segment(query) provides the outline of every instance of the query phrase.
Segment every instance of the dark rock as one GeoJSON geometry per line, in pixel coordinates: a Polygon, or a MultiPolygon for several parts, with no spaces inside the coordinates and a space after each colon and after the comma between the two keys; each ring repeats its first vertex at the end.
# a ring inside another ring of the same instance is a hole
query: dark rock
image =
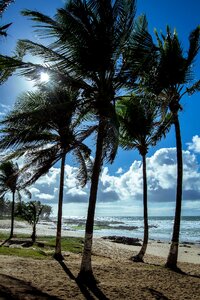
{"type": "Polygon", "coordinates": [[[103,239],[108,239],[112,241],[113,242],[120,243],[128,245],[141,246],[140,240],[137,238],[133,238],[121,236],[105,236],[107,237],[103,237],[103,239]]]}
{"type": "Polygon", "coordinates": [[[32,246],[33,244],[33,242],[31,241],[27,241],[21,244],[23,246],[21,247],[27,248],[32,246]]]}

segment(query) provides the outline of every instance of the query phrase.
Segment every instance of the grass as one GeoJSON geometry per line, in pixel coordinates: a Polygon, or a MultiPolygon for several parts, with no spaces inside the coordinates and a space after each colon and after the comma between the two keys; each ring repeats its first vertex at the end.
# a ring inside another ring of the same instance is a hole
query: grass
{"type": "Polygon", "coordinates": [[[35,249],[31,248],[11,248],[3,246],[1,247],[0,248],[0,255],[5,255],[16,256],[29,258],[40,259],[46,259],[49,257],[46,254],[39,251],[35,249]]]}
{"type": "MultiPolygon", "coordinates": [[[[110,229],[110,226],[106,225],[94,225],[94,230],[97,230],[110,229]]],[[[84,224],[82,225],[74,225],[70,227],[74,230],[84,230],[85,229],[85,225],[84,224]]]]}
{"type": "MultiPolygon", "coordinates": [[[[25,248],[13,248],[4,246],[0,247],[0,255],[8,255],[33,258],[36,259],[47,259],[51,258],[54,253],[55,243],[55,237],[48,237],[44,236],[38,238],[35,244],[34,243],[31,247],[25,248]]],[[[83,248],[83,240],[82,238],[70,237],[63,237],[61,241],[62,248],[62,252],[64,252],[81,253],[83,248]]],[[[8,238],[8,234],[0,233],[0,243],[1,243],[8,238]]],[[[28,239],[30,240],[29,236],[25,235],[17,235],[17,238],[15,236],[15,239],[28,239]]]]}

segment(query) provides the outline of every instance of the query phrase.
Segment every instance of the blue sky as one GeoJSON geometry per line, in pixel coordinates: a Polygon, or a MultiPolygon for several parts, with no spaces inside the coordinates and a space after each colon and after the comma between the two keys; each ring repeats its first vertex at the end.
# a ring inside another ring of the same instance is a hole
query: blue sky
{"type": "MultiPolygon", "coordinates": [[[[113,165],[105,166],[100,183],[99,196],[99,202],[97,208],[97,214],[110,215],[142,215],[141,194],[142,183],[140,157],[136,151],[126,152],[119,149],[117,157],[113,165]]],[[[184,162],[185,162],[183,214],[192,215],[200,215],[200,180],[199,167],[200,141],[199,127],[200,95],[197,94],[191,97],[186,97],[182,99],[183,110],[180,115],[182,135],[184,162]]],[[[173,215],[174,207],[176,174],[175,145],[174,130],[171,130],[166,139],[161,141],[156,147],[149,150],[148,159],[149,194],[150,215],[173,215]]],[[[137,14],[146,13],[149,24],[149,29],[152,34],[155,27],[165,33],[165,29],[167,24],[172,28],[176,28],[183,47],[187,51],[189,34],[200,22],[200,3],[198,0],[188,1],[178,1],[138,0],[137,7],[137,14]]],[[[39,41],[31,26],[32,23],[20,15],[20,11],[25,8],[38,10],[49,15],[53,16],[56,8],[61,7],[65,1],[61,0],[50,1],[48,0],[36,0],[32,1],[16,0],[15,3],[10,5],[2,18],[1,23],[5,24],[9,22],[14,22],[8,31],[8,37],[0,40],[0,53],[10,54],[14,51],[16,40],[20,38],[26,38],[39,41]]],[[[66,165],[66,171],[67,175],[65,193],[65,203],[66,215],[83,215],[86,211],[89,188],[88,186],[83,190],[77,189],[74,172],[76,168],[66,165]]],[[[18,77],[12,76],[4,85],[0,86],[0,100],[1,110],[0,114],[4,114],[14,102],[18,94],[31,88],[30,82],[25,81],[18,77]]],[[[57,199],[57,187],[59,175],[59,171],[56,166],[45,178],[38,181],[32,189],[34,197],[48,203],[56,203],[57,199]]],[[[195,79],[200,79],[200,55],[195,62],[195,79]]]]}

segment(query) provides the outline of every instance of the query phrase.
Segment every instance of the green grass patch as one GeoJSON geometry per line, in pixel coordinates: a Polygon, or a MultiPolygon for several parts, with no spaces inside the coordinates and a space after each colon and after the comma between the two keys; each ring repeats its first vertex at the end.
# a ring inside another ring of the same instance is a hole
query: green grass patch
{"type": "MultiPolygon", "coordinates": [[[[94,225],[94,230],[97,230],[110,229],[110,226],[106,225],[94,225]]],[[[84,230],[85,229],[85,225],[74,225],[70,227],[74,230],[84,230]]]]}
{"type": "Polygon", "coordinates": [[[3,246],[1,247],[0,248],[0,255],[9,255],[13,256],[26,257],[38,259],[45,259],[49,257],[43,252],[38,250],[39,249],[27,248],[12,248],[3,246]]]}
{"type": "MultiPolygon", "coordinates": [[[[0,247],[0,255],[10,255],[24,257],[28,257],[38,259],[46,259],[51,258],[54,253],[55,245],[56,240],[55,237],[48,237],[44,236],[46,237],[39,237],[36,242],[36,243],[31,246],[32,247],[24,248],[16,248],[8,247],[4,246],[0,247]]],[[[82,238],[70,237],[63,237],[61,241],[62,248],[62,252],[64,252],[81,253],[83,249],[83,240],[82,238]]],[[[7,238],[9,237],[7,236],[3,236],[5,235],[1,234],[0,237],[1,242],[7,238]]],[[[20,236],[22,238],[26,238],[26,236],[22,235],[24,236],[20,236]]],[[[17,236],[19,239],[19,235],[17,236]]]]}
{"type": "MultiPolygon", "coordinates": [[[[62,249],[62,251],[67,251],[75,253],[79,253],[82,252],[83,248],[83,239],[78,237],[63,237],[61,241],[62,249]]],[[[45,247],[51,247],[49,248],[55,247],[56,240],[55,237],[41,237],[36,241],[40,242],[40,241],[45,243],[45,247]]]]}

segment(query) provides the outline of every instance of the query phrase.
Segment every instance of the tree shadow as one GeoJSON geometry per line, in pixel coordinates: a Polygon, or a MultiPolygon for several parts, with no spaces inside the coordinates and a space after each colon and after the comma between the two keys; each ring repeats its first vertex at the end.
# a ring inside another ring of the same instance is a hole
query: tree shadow
{"type": "Polygon", "coordinates": [[[8,238],[0,244],[0,248],[2,246],[11,240],[11,237],[8,238]]]}
{"type": "Polygon", "coordinates": [[[0,274],[0,299],[9,300],[15,300],[30,299],[28,298],[38,300],[38,299],[45,300],[61,300],[58,297],[49,295],[48,293],[43,292],[40,290],[34,287],[28,282],[16,278],[8,275],[0,274]]]}
{"type": "Polygon", "coordinates": [[[169,298],[167,297],[162,293],[154,289],[150,288],[146,288],[151,294],[154,298],[155,297],[156,300],[169,300],[169,298]]]}
{"type": "Polygon", "coordinates": [[[177,267],[177,266],[173,268],[168,267],[165,265],[161,265],[154,263],[152,263],[144,262],[144,264],[152,266],[164,268],[175,273],[190,277],[196,278],[200,278],[200,275],[192,274],[187,273],[182,270],[180,269],[182,268],[177,267]]]}
{"type": "Polygon", "coordinates": [[[189,274],[185,272],[178,267],[177,266],[174,268],[170,268],[166,266],[164,267],[168,269],[171,271],[182,275],[196,278],[200,278],[200,275],[193,274],[189,274]]]}
{"type": "Polygon", "coordinates": [[[94,299],[106,300],[110,299],[105,296],[105,295],[99,288],[95,282],[93,282],[90,284],[83,283],[80,279],[76,278],[70,270],[63,261],[58,261],[61,266],[70,279],[74,280],[82,293],[87,300],[94,299]]]}

